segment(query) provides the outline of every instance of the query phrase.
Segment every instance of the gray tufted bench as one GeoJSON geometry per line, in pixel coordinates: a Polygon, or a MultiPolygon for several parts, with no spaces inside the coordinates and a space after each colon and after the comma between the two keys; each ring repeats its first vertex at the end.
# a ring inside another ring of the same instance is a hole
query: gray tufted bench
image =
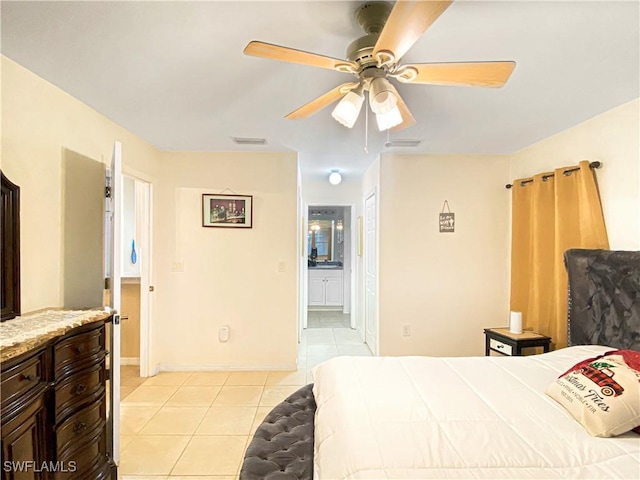
{"type": "Polygon", "coordinates": [[[246,451],[242,468],[240,474],[240,480],[287,480],[302,479],[311,480],[313,476],[314,434],[314,419],[316,408],[315,398],[312,391],[313,383],[296,391],[271,411],[256,431],[253,438],[246,451]]]}

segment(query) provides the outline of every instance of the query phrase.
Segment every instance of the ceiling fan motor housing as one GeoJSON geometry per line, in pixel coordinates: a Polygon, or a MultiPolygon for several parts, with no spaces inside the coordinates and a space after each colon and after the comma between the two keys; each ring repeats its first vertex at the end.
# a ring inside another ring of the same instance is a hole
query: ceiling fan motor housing
{"type": "Polygon", "coordinates": [[[392,9],[392,5],[387,2],[368,2],[361,5],[355,12],[355,16],[358,23],[366,34],[352,42],[348,47],[346,56],[349,61],[356,63],[359,67],[359,72],[371,67],[377,66],[377,61],[372,55],[375,45],[392,9]]]}
{"type": "Polygon", "coordinates": [[[392,5],[387,2],[368,2],[363,4],[356,10],[355,15],[357,21],[365,33],[370,34],[380,34],[392,10],[392,5]]]}

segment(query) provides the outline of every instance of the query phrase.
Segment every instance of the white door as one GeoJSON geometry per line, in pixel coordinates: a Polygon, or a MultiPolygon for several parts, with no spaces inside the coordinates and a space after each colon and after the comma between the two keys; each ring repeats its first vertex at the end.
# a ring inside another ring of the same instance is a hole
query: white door
{"type": "Polygon", "coordinates": [[[120,142],[114,143],[110,172],[110,180],[111,192],[108,213],[111,219],[110,232],[110,247],[111,252],[110,265],[110,307],[115,313],[111,328],[111,336],[109,365],[110,375],[110,409],[109,414],[112,427],[112,436],[110,448],[112,457],[115,463],[119,464],[120,430],[120,355],[121,335],[120,326],[121,300],[121,276],[122,258],[121,237],[123,216],[122,211],[123,200],[122,196],[123,188],[122,165],[122,146],[120,142]]]}
{"type": "Polygon", "coordinates": [[[377,260],[376,221],[376,198],[375,193],[366,199],[365,204],[365,242],[364,246],[365,264],[365,340],[374,354],[377,354],[377,334],[378,330],[377,319],[377,260]]]}

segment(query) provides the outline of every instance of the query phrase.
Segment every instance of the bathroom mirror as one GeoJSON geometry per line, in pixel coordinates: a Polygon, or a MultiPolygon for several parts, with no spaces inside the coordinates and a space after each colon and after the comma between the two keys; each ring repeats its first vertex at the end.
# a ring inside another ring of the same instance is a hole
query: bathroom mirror
{"type": "Polygon", "coordinates": [[[310,254],[310,261],[318,263],[327,262],[342,262],[344,255],[344,244],[343,219],[334,220],[310,220],[307,241],[307,250],[310,254]]]}

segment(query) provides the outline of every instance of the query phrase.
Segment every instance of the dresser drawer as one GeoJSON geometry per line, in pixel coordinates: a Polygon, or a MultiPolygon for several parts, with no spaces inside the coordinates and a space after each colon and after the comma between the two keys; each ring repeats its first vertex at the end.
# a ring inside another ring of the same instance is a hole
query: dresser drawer
{"type": "Polygon", "coordinates": [[[101,398],[70,417],[56,428],[56,447],[59,456],[63,456],[67,450],[76,448],[76,444],[83,441],[86,436],[90,436],[93,432],[102,430],[106,424],[106,412],[105,399],[101,398]]]}
{"type": "Polygon", "coordinates": [[[105,389],[106,373],[103,359],[100,363],[84,370],[67,378],[63,381],[56,384],[55,389],[55,401],[56,423],[63,421],[65,417],[79,408],[84,404],[104,397],[105,389]]]}
{"type": "Polygon", "coordinates": [[[490,348],[500,352],[506,355],[512,355],[512,347],[509,345],[492,338],[490,340],[490,348]]]}
{"type": "MultiPolygon", "coordinates": [[[[56,344],[54,352],[55,376],[58,379],[67,374],[71,374],[75,371],[85,367],[92,361],[94,356],[104,350],[105,343],[104,338],[104,328],[102,324],[97,327],[89,331],[72,336],[56,344]]],[[[95,360],[100,360],[97,356],[95,360]]]]}
{"type": "Polygon", "coordinates": [[[21,362],[14,366],[2,371],[0,390],[1,392],[1,406],[3,410],[9,405],[28,393],[42,382],[46,380],[45,365],[45,352],[42,351],[30,358],[21,362]]]}
{"type": "Polygon", "coordinates": [[[63,454],[58,457],[62,464],[68,467],[65,471],[56,472],[55,477],[56,480],[89,480],[104,478],[104,472],[108,470],[109,459],[105,453],[107,451],[106,436],[106,429],[102,428],[93,432],[81,441],[73,445],[74,448],[67,449],[63,454]]]}

